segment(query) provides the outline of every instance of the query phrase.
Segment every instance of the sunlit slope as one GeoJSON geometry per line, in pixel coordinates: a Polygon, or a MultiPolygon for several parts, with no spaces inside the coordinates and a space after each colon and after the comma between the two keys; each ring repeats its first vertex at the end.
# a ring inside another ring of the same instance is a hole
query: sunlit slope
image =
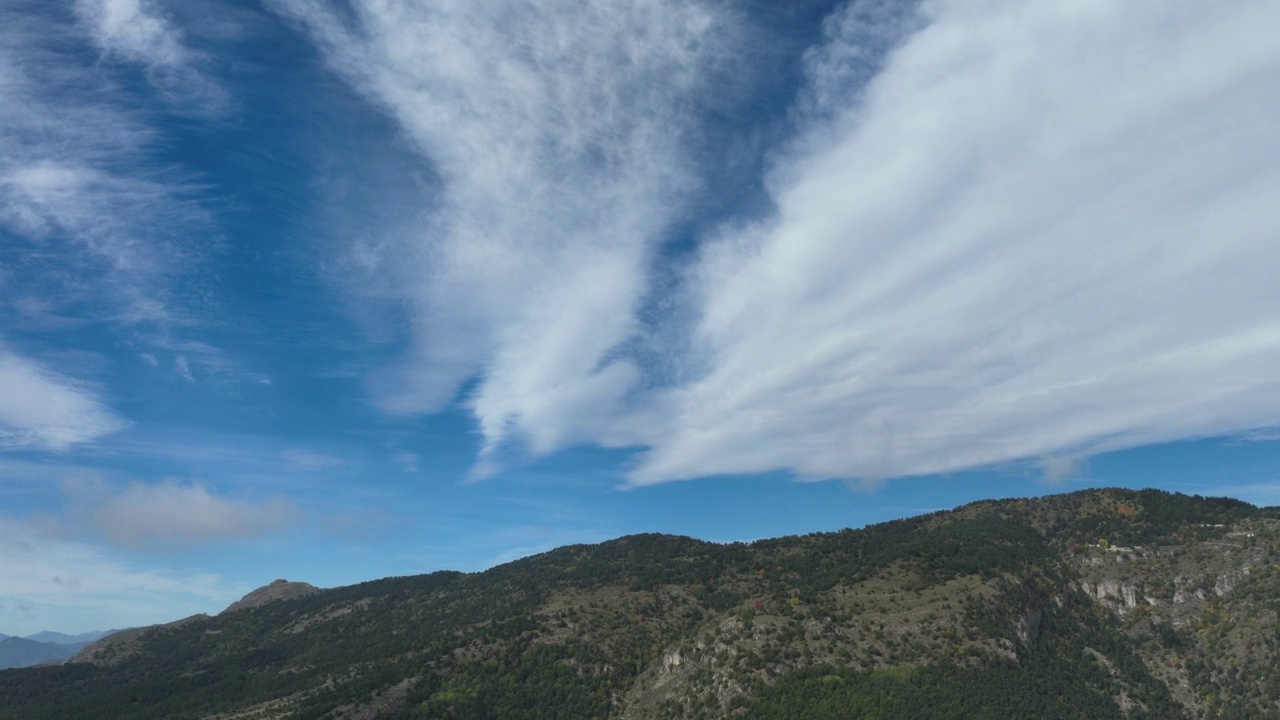
{"type": "Polygon", "coordinates": [[[1274,568],[1280,537],[1278,513],[1233,501],[1115,490],[1083,492],[1034,500],[993,501],[859,530],[727,545],[661,535],[632,536],[592,546],[570,546],[473,575],[443,572],[337,588],[154,629],[120,643],[102,642],[80,664],[0,673],[0,718],[624,718],[941,718],[1264,717],[1280,713],[1280,690],[1268,669],[1280,663],[1280,577],[1274,568]]]}

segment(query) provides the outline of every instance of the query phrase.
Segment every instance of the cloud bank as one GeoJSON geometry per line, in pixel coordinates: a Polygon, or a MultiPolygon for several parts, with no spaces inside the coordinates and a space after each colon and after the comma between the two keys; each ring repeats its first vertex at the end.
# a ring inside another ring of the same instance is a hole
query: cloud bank
{"type": "Polygon", "coordinates": [[[7,632],[24,635],[52,627],[71,632],[142,626],[221,608],[244,594],[249,588],[211,573],[178,573],[142,567],[105,550],[70,540],[51,537],[33,525],[0,517],[0,625],[7,632]]]}
{"type": "Polygon", "coordinates": [[[697,270],[703,305],[696,338],[711,358],[711,373],[663,399],[673,420],[661,424],[632,480],[647,483],[710,474],[786,469],[807,477],[886,477],[944,472],[1073,450],[1095,451],[1246,429],[1276,422],[1276,362],[1280,360],[1280,307],[1271,278],[1280,270],[1280,212],[1270,200],[1280,192],[1280,142],[1265,119],[1280,108],[1280,50],[1260,28],[1280,20],[1280,8],[1263,1],[1211,8],[1194,2],[1107,4],[940,2],[927,6],[927,26],[909,39],[869,87],[865,107],[816,130],[806,154],[781,162],[772,175],[777,217],[709,245],[697,270]]]}
{"type": "Polygon", "coordinates": [[[441,191],[409,235],[358,248],[368,269],[394,278],[390,292],[409,307],[410,349],[398,370],[374,378],[377,401],[388,411],[431,413],[448,405],[466,382],[488,457],[516,438],[537,456],[577,443],[644,448],[630,482],[642,485],[715,474],[785,470],[804,478],[879,478],[947,472],[1019,460],[1041,461],[1176,439],[1238,432],[1280,423],[1280,308],[1273,279],[1280,276],[1280,140],[1271,123],[1280,113],[1279,5],[1263,0],[1213,5],[1185,0],[1108,3],[937,0],[894,20],[908,35],[895,45],[865,31],[878,5],[851,3],[827,21],[824,41],[807,54],[807,80],[794,109],[798,132],[774,153],[766,184],[774,213],[706,236],[678,287],[654,283],[667,228],[693,211],[681,201],[710,170],[697,164],[682,139],[726,57],[750,63],[723,5],[693,2],[371,3],[348,16],[319,1],[283,0],[276,4],[307,27],[337,71],[391,115],[441,180],[441,191]],[[641,317],[645,300],[667,292],[673,297],[659,320],[641,317]],[[656,383],[636,343],[673,369],[656,383]]]}
{"type": "Polygon", "coordinates": [[[169,480],[154,484],[135,482],[118,489],[99,481],[81,479],[65,482],[64,489],[73,506],[73,513],[82,524],[115,545],[136,549],[165,549],[191,546],[215,541],[259,536],[277,531],[296,517],[295,506],[282,499],[254,502],[221,497],[200,483],[185,483],[169,480]]]}

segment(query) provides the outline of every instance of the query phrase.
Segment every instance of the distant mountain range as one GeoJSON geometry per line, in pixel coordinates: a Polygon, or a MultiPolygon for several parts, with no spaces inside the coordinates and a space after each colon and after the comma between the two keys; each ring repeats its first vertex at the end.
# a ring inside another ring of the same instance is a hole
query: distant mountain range
{"type": "Polygon", "coordinates": [[[272,583],[222,613],[103,637],[64,665],[0,672],[0,720],[208,720],[583,720],[591,717],[618,720],[966,720],[970,718],[1174,720],[1280,718],[1280,509],[1155,491],[1095,490],[1042,498],[989,501],[856,530],[728,544],[652,534],[566,547],[474,574],[439,572],[324,590],[287,582],[272,583]]]}
{"type": "Polygon", "coordinates": [[[25,636],[26,639],[44,643],[67,644],[85,644],[99,639],[118,630],[94,631],[73,635],[50,631],[42,631],[33,635],[25,636]]]}
{"type": "Polygon", "coordinates": [[[90,632],[72,635],[50,631],[42,631],[24,638],[0,634],[0,669],[20,668],[68,660],[90,643],[116,631],[111,630],[90,632]]]}

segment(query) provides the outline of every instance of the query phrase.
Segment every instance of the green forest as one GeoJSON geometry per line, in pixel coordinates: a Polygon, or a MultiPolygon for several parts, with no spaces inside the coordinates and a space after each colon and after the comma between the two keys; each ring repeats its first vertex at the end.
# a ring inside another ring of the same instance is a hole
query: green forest
{"type": "Polygon", "coordinates": [[[1047,718],[1255,718],[1280,716],[1280,622],[1280,578],[1275,563],[1280,544],[1280,513],[1234,501],[1143,491],[1103,490],[1025,500],[992,501],[856,530],[725,545],[660,534],[631,536],[595,545],[569,546],[476,574],[449,572],[378,580],[152,629],[127,642],[100,641],[80,663],[0,672],[0,718],[31,720],[70,718],[425,718],[541,720],[597,718],[1047,718]]]}

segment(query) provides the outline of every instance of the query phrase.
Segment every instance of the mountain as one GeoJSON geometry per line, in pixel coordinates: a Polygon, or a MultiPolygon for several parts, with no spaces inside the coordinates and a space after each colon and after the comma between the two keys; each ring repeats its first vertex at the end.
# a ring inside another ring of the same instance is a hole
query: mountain
{"type": "Polygon", "coordinates": [[[109,635],[65,665],[0,672],[0,718],[292,718],[617,719],[777,718],[1280,718],[1280,509],[1152,491],[1099,490],[1028,500],[989,501],[864,529],[725,545],[666,535],[638,535],[590,546],[570,546],[475,574],[440,572],[323,590],[135,632],[126,647],[109,635]]]}
{"type": "MultiPolygon", "coordinates": [[[[72,662],[91,662],[104,665],[119,663],[131,656],[142,647],[141,638],[153,630],[172,629],[193,622],[210,619],[208,615],[198,614],[169,623],[106,633],[94,642],[82,644],[82,649],[71,658],[72,662]]],[[[223,610],[222,614],[230,613],[257,607],[271,602],[301,597],[321,591],[316,587],[304,582],[293,582],[280,579],[249,593],[223,610]]]]}
{"type": "Polygon", "coordinates": [[[80,646],[65,646],[54,643],[45,643],[24,638],[8,636],[0,640],[0,669],[22,668],[45,663],[56,662],[68,659],[79,650],[80,646]]]}
{"type": "Polygon", "coordinates": [[[316,587],[304,582],[292,582],[282,579],[278,579],[267,585],[250,592],[241,599],[227,607],[223,612],[227,613],[257,607],[272,601],[285,600],[305,596],[320,591],[316,587]]]}
{"type": "Polygon", "coordinates": [[[98,631],[72,635],[49,631],[42,631],[24,638],[14,637],[0,634],[0,669],[17,668],[65,660],[72,657],[93,641],[117,631],[98,631]]]}
{"type": "Polygon", "coordinates": [[[189,623],[210,618],[205,614],[199,614],[168,623],[115,631],[95,641],[83,645],[69,658],[69,662],[91,662],[103,665],[117,664],[135,653],[142,647],[142,638],[154,631],[177,628],[189,623]]]}
{"type": "Polygon", "coordinates": [[[26,639],[39,642],[82,646],[88,643],[99,639],[118,630],[109,630],[107,631],[94,631],[72,635],[50,631],[42,631],[33,635],[26,636],[26,639]]]}

